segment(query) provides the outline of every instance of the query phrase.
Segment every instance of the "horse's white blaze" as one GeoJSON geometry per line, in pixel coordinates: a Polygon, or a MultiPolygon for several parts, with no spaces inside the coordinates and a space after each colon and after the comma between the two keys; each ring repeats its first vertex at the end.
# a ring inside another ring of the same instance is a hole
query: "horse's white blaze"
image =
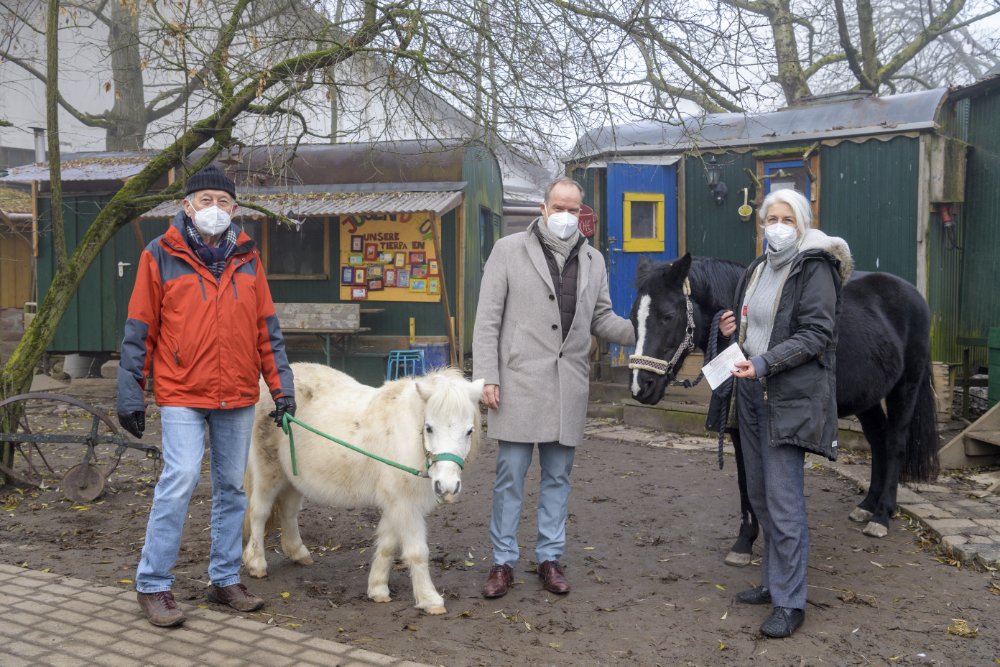
{"type": "MultiPolygon", "coordinates": [[[[431,614],[445,613],[444,601],[430,579],[425,516],[441,501],[450,502],[459,494],[462,469],[454,462],[444,460],[431,466],[428,479],[420,478],[341,446],[294,425],[297,475],[292,472],[289,439],[266,417],[273,405],[266,386],[262,383],[245,480],[247,507],[244,520],[244,560],[251,576],[260,577],[268,573],[263,543],[266,523],[273,518],[281,529],[281,551],[300,564],[313,562],[299,534],[298,517],[303,498],[334,507],[375,507],[382,511],[368,582],[368,598],[378,602],[390,601],[389,578],[394,559],[399,556],[409,567],[416,606],[431,614]]],[[[433,454],[451,453],[469,462],[475,453],[480,433],[478,400],[482,393],[483,381],[468,382],[455,370],[436,371],[415,382],[410,378],[387,382],[380,389],[363,385],[344,373],[318,364],[291,364],[295,379],[298,419],[316,429],[383,458],[423,471],[428,450],[433,454]]]]}
{"type": "MultiPolygon", "coordinates": [[[[647,320],[649,316],[651,297],[647,294],[641,295],[637,315],[637,323],[638,327],[637,340],[635,350],[635,355],[642,355],[647,329],[647,320]]],[[[633,370],[631,390],[634,397],[639,393],[638,374],[639,370],[633,370]]]]}

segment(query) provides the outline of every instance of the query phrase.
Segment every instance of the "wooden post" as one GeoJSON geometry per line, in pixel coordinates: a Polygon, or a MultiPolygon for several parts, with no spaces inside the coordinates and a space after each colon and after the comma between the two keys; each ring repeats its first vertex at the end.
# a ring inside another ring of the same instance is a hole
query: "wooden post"
{"type": "MultiPolygon", "coordinates": [[[[452,320],[445,276],[445,268],[441,251],[441,246],[437,230],[437,226],[432,219],[432,225],[431,225],[435,254],[440,264],[439,275],[440,273],[440,284],[441,296],[449,345],[449,361],[451,365],[457,366],[457,354],[455,333],[452,320]]],[[[435,213],[435,219],[440,220],[440,218],[435,213]]]]}

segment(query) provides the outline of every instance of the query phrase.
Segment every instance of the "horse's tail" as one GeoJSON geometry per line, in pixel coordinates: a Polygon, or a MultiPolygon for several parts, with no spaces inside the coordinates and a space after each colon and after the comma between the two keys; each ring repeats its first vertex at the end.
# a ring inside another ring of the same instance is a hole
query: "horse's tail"
{"type": "Polygon", "coordinates": [[[929,359],[924,368],[917,386],[917,393],[913,416],[910,422],[901,477],[901,481],[927,482],[936,479],[939,469],[938,450],[939,446],[936,419],[936,407],[932,381],[932,371],[929,359]]]}

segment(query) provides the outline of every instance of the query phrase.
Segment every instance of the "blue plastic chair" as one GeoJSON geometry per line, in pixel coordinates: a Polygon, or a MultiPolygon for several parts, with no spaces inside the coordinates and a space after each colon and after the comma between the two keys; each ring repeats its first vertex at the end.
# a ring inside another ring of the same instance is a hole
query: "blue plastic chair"
{"type": "Polygon", "coordinates": [[[402,377],[422,375],[426,372],[423,350],[393,350],[389,352],[387,365],[386,380],[394,380],[402,377]]]}

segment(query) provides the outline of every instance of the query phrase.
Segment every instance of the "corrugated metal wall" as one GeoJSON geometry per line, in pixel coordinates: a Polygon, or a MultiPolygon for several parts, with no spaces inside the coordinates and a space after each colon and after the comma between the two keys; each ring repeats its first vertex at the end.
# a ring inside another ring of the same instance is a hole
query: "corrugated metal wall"
{"type": "MultiPolygon", "coordinates": [[[[995,89],[990,94],[969,99],[968,140],[970,144],[965,201],[960,222],[963,263],[960,292],[961,308],[960,335],[963,339],[979,341],[984,347],[989,327],[1000,325],[1000,301],[995,294],[1000,281],[1000,153],[1000,90],[995,89]]],[[[985,347],[976,349],[974,364],[986,365],[985,347]]]]}
{"type": "Polygon", "coordinates": [[[916,278],[916,241],[918,154],[918,139],[900,136],[887,141],[873,139],[860,143],[845,141],[833,147],[823,146],[820,150],[820,217],[823,231],[844,238],[849,244],[858,270],[891,272],[915,284],[916,278]]]}
{"type": "Polygon", "coordinates": [[[678,224],[686,225],[686,250],[694,255],[724,258],[749,264],[755,256],[755,234],[756,214],[750,222],[742,223],[736,211],[743,202],[741,189],[750,188],[751,205],[754,194],[754,183],[744,170],[755,171],[755,161],[750,152],[718,154],[716,158],[721,170],[720,180],[728,186],[729,197],[721,207],[716,204],[708,189],[703,159],[689,155],[682,160],[685,172],[684,217],[678,224]]]}

